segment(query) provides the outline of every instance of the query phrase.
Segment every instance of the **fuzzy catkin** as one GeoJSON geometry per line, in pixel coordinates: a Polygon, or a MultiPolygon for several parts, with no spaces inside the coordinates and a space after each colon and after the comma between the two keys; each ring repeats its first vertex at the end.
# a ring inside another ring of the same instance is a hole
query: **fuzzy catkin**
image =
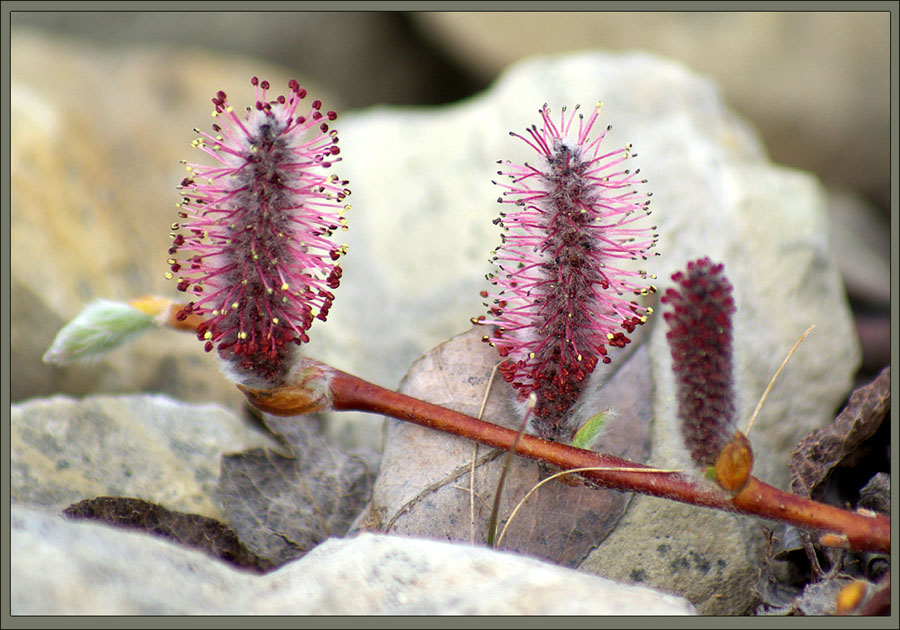
{"type": "Polygon", "coordinates": [[[329,239],[334,232],[345,228],[347,181],[330,172],[332,164],[340,160],[337,133],[329,127],[338,115],[331,111],[322,112],[322,101],[313,100],[304,114],[300,107],[307,93],[292,79],[288,95],[268,100],[268,82],[252,78],[256,102],[239,118],[221,90],[212,100],[217,123],[212,125],[214,135],[201,132],[194,145],[215,159],[216,166],[188,164],[190,175],[180,183],[179,222],[173,225],[169,278],[178,279],[178,289],[195,295],[178,316],[184,318],[191,314],[205,318],[197,331],[208,352],[215,347],[233,379],[258,387],[279,385],[291,370],[291,347],[308,341],[307,331],[315,319],[326,320],[342,275],[337,261],[347,250],[329,239]]]}
{"type": "Polygon", "coordinates": [[[505,360],[498,369],[524,400],[532,391],[538,396],[533,425],[538,435],[555,440],[569,440],[571,431],[565,426],[567,415],[599,361],[609,363],[608,347],[624,347],[635,328],[645,322],[652,309],[640,305],[636,298],[656,290],[643,282],[651,275],[620,264],[622,260],[644,260],[658,238],[642,221],[649,212],[649,195],[636,189],[647,181],[623,166],[633,156],[630,146],[600,155],[600,146],[609,126],[594,139],[589,138],[599,112],[599,103],[586,119],[576,107],[569,115],[564,107],[556,124],[546,104],[540,111],[543,127],[532,125],[524,136],[511,132],[538,153],[537,164],[509,164],[497,174],[508,176],[511,182],[498,184],[504,191],[498,201],[506,206],[495,222],[503,228],[502,243],[493,254],[497,270],[488,276],[494,290],[482,292],[489,315],[476,321],[494,326],[484,340],[494,346],[505,360]]]}
{"type": "Polygon", "coordinates": [[[688,263],[686,271],[678,271],[671,278],[678,286],[666,290],[660,301],[670,307],[663,315],[669,327],[667,335],[672,358],[672,368],[676,378],[678,410],[684,440],[694,462],[703,467],[715,464],[718,455],[735,434],[736,414],[732,362],[732,316],[736,309],[732,295],[732,287],[725,275],[723,265],[713,263],[706,257],[688,263]]]}

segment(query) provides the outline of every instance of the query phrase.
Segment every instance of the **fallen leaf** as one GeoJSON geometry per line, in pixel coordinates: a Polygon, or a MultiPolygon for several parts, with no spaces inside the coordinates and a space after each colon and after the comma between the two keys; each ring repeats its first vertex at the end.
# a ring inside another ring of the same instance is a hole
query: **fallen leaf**
{"type": "Polygon", "coordinates": [[[794,493],[820,500],[828,500],[826,482],[839,469],[851,470],[857,476],[863,473],[864,477],[855,489],[856,493],[876,472],[888,472],[871,468],[880,454],[886,462],[889,440],[871,440],[881,428],[890,411],[890,367],[886,367],[873,382],[853,392],[847,405],[832,423],[807,435],[793,450],[791,465],[791,488],[794,493]]]}
{"type": "Polygon", "coordinates": [[[225,561],[240,568],[262,573],[273,567],[271,560],[257,556],[243,545],[233,530],[214,519],[194,514],[171,511],[157,504],[135,498],[107,496],[84,500],[66,508],[62,513],[67,519],[99,521],[118,527],[136,530],[159,536],[225,561]]]}
{"type": "Polygon", "coordinates": [[[374,474],[373,459],[360,453],[348,454],[333,446],[318,430],[315,424],[304,417],[283,418],[265,417],[267,426],[278,433],[291,448],[288,455],[260,448],[222,456],[220,469],[219,492],[230,524],[247,547],[276,566],[302,555],[328,537],[344,535],[370,497],[374,474]]]}
{"type": "MultiPolygon", "coordinates": [[[[831,424],[808,434],[793,450],[791,466],[791,488],[794,493],[843,507],[860,506],[887,506],[884,500],[889,493],[889,476],[877,470],[889,467],[890,423],[885,421],[890,411],[890,370],[888,366],[872,383],[853,392],[847,405],[831,424]]],[[[788,526],[783,528],[785,542],[777,550],[770,539],[757,591],[769,614],[825,615],[835,613],[838,593],[852,580],[876,581],[889,571],[889,557],[883,554],[864,553],[830,548],[823,544],[823,537],[788,526]]]]}
{"type": "MultiPolygon", "coordinates": [[[[385,449],[370,508],[363,521],[367,529],[413,536],[484,543],[493,503],[506,452],[477,445],[470,441],[408,423],[388,422],[385,449]]],[[[631,495],[553,480],[537,490],[517,513],[503,540],[502,547],[574,567],[609,534],[624,512],[631,495]]],[[[652,415],[652,386],[646,349],[642,345],[617,357],[610,366],[598,366],[602,387],[587,394],[582,414],[586,418],[608,408],[613,408],[596,449],[639,462],[646,458],[649,448],[649,425],[652,415]]],[[[476,327],[435,348],[414,364],[401,385],[400,392],[477,417],[494,367],[499,360],[495,350],[481,341],[483,330],[476,327]]],[[[500,509],[500,528],[507,522],[512,511],[533,486],[554,472],[536,462],[515,457],[503,491],[500,509]]],[[[518,431],[522,419],[514,403],[515,392],[499,375],[493,381],[483,418],[518,431]]]]}
{"type": "Polygon", "coordinates": [[[788,556],[798,551],[802,553],[802,543],[793,528],[785,531],[792,534],[797,539],[792,542],[777,540],[770,529],[763,527],[766,544],[758,581],[755,587],[755,591],[761,606],[756,613],[762,615],[787,615],[795,610],[794,604],[796,599],[802,592],[802,585],[799,585],[793,563],[787,561],[788,556]]]}

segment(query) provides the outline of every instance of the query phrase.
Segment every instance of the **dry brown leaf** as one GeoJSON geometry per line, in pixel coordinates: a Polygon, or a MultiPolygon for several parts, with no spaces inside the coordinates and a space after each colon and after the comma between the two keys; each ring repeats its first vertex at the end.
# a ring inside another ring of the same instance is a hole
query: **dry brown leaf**
{"type": "Polygon", "coordinates": [[[259,557],[246,548],[231,529],[214,519],[194,514],[188,514],[169,510],[157,504],[135,498],[119,497],[98,497],[81,501],[65,509],[62,514],[69,519],[94,520],[122,528],[133,529],[165,538],[220,559],[241,568],[257,572],[265,572],[272,568],[273,563],[267,559],[259,557]]]}
{"type": "MultiPolygon", "coordinates": [[[[843,506],[874,507],[889,508],[889,476],[878,470],[889,467],[889,423],[885,421],[890,413],[890,371],[889,366],[871,383],[854,391],[847,405],[832,423],[809,433],[793,450],[791,465],[791,488],[796,494],[843,506]]],[[[795,614],[814,615],[835,614],[838,592],[852,580],[862,580],[874,586],[889,570],[889,557],[883,554],[854,552],[833,548],[833,543],[824,544],[826,536],[819,536],[787,526],[782,536],[785,540],[780,549],[769,543],[757,591],[767,614],[795,614]]]]}
{"type": "Polygon", "coordinates": [[[253,553],[278,565],[300,556],[328,537],[344,535],[369,498],[374,477],[372,461],[360,454],[346,453],[332,445],[306,417],[284,418],[266,417],[266,424],[282,438],[290,453],[284,454],[268,449],[254,449],[235,454],[223,455],[221,460],[219,490],[230,525],[253,553]]]}
{"type": "MultiPolygon", "coordinates": [[[[474,484],[474,525],[470,515],[470,491],[473,448],[470,441],[411,424],[391,421],[387,425],[387,439],[371,507],[364,521],[366,528],[400,534],[469,542],[473,526],[475,542],[485,541],[490,514],[506,452],[478,447],[474,484]]],[[[608,535],[626,509],[630,494],[553,481],[541,487],[516,515],[504,538],[502,547],[574,567],[608,535]]],[[[476,327],[435,348],[412,366],[399,391],[477,417],[493,366],[499,360],[495,350],[481,341],[483,330],[476,327]]],[[[649,451],[649,425],[651,418],[652,385],[646,351],[643,346],[615,358],[612,364],[596,368],[608,371],[606,384],[590,395],[586,410],[592,414],[613,407],[616,413],[608,421],[597,450],[641,462],[649,451]]],[[[500,510],[500,528],[516,506],[534,485],[553,472],[525,458],[515,458],[503,492],[500,510]]],[[[515,392],[499,377],[494,382],[484,413],[484,419],[518,430],[521,419],[513,403],[515,392]]]]}
{"type": "MultiPolygon", "coordinates": [[[[820,499],[818,490],[837,467],[849,468],[872,456],[872,448],[887,447],[887,444],[864,444],[877,433],[890,411],[890,369],[888,365],[873,382],[853,392],[848,404],[831,424],[812,432],[797,445],[792,452],[791,473],[791,488],[794,493],[820,499]]],[[[870,474],[863,482],[869,480],[870,474]]]]}

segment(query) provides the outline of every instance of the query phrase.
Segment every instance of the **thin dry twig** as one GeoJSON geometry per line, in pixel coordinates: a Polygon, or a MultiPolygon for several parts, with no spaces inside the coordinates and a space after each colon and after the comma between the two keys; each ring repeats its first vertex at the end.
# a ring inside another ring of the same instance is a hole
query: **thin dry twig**
{"type": "MultiPolygon", "coordinates": [[[[469,499],[470,519],[470,543],[474,545],[475,539],[475,513],[474,504],[475,492],[474,488],[475,484],[476,463],[478,447],[477,441],[473,446],[473,452],[470,479],[470,495],[469,499]]],[[[479,420],[483,419],[483,414],[491,391],[495,376],[499,367],[502,362],[498,362],[494,366],[492,370],[487,384],[478,415],[479,420]]]]}
{"type": "Polygon", "coordinates": [[[765,401],[776,380],[800,344],[812,331],[816,327],[814,323],[807,329],[795,343],[773,376],[763,393],[748,423],[745,435],[749,436],[749,432],[765,401]]]}
{"type": "Polygon", "coordinates": [[[533,486],[519,502],[513,510],[506,522],[497,540],[496,547],[500,546],[507,530],[510,524],[520,509],[531,495],[538,490],[541,486],[550,481],[569,474],[575,474],[587,471],[598,471],[603,470],[607,471],[630,472],[657,473],[679,473],[684,471],[676,470],[654,469],[621,467],[585,467],[566,470],[556,473],[542,480],[533,486]]]}

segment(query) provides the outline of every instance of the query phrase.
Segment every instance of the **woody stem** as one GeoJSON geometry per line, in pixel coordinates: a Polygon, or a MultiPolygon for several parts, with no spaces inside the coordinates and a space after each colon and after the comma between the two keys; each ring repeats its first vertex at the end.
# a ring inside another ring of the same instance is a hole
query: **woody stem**
{"type": "Polygon", "coordinates": [[[754,478],[734,497],[710,483],[678,473],[653,472],[653,468],[609,455],[580,449],[525,434],[516,444],[517,431],[487,422],[383,388],[341,371],[333,370],[330,382],[331,403],[334,409],[360,411],[385,415],[470,439],[485,445],[506,450],[515,449],[516,454],[567,469],[582,468],[609,468],[577,473],[593,485],[680,501],[685,503],[761,517],[801,527],[846,535],[849,547],[859,550],[890,552],[890,519],[883,515],[868,516],[838,508],[785,492],[754,478]],[[620,468],[644,469],[648,472],[615,470],[620,468]]]}

